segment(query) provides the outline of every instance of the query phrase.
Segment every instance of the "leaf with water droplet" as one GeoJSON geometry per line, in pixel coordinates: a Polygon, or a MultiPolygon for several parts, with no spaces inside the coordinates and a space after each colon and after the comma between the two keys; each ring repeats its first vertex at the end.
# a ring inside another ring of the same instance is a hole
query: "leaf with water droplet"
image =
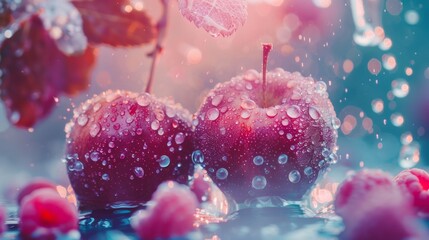
{"type": "Polygon", "coordinates": [[[200,26],[213,36],[228,36],[235,32],[239,26],[244,25],[247,17],[247,1],[243,0],[179,0],[179,5],[180,11],[184,17],[195,24],[199,28],[200,26]]]}
{"type": "Polygon", "coordinates": [[[17,126],[27,128],[34,126],[35,123],[49,114],[56,103],[55,100],[61,93],[71,94],[75,94],[87,88],[89,80],[89,73],[93,66],[95,61],[94,49],[90,48],[86,49],[83,54],[68,56],[58,49],[56,42],[51,37],[44,27],[43,22],[38,15],[34,15],[29,19],[23,22],[17,32],[10,38],[5,40],[0,49],[0,70],[3,74],[0,83],[0,93],[2,100],[6,103],[7,113],[10,121],[17,126]]]}
{"type": "Polygon", "coordinates": [[[93,0],[91,1],[73,1],[73,3],[79,11],[83,19],[83,29],[88,39],[88,41],[94,44],[106,44],[114,46],[132,46],[150,43],[156,35],[156,32],[154,26],[141,5],[134,5],[126,0],[93,0]]]}

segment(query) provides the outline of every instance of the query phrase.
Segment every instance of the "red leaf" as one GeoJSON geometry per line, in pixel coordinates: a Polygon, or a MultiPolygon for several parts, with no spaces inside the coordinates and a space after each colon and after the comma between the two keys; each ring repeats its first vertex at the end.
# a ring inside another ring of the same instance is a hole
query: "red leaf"
{"type": "Polygon", "coordinates": [[[20,127],[31,127],[39,120],[47,115],[55,104],[55,98],[59,96],[62,92],[69,93],[75,93],[88,87],[88,75],[94,64],[95,60],[94,49],[88,48],[83,55],[68,56],[59,50],[56,43],[45,29],[42,21],[36,14],[30,18],[22,23],[19,29],[11,38],[4,41],[0,49],[0,70],[1,74],[0,89],[0,95],[6,105],[8,117],[13,124],[20,127]]]}
{"type": "Polygon", "coordinates": [[[203,27],[207,32],[216,37],[220,35],[223,36],[228,36],[235,32],[239,26],[244,25],[247,17],[247,0],[179,0],[179,7],[181,14],[198,27],[203,27]]]}
{"type": "Polygon", "coordinates": [[[149,18],[144,11],[135,10],[128,0],[74,0],[73,3],[80,12],[83,19],[83,25],[84,31],[89,41],[94,44],[108,44],[114,46],[127,46],[144,44],[152,41],[156,34],[155,29],[149,18]]]}

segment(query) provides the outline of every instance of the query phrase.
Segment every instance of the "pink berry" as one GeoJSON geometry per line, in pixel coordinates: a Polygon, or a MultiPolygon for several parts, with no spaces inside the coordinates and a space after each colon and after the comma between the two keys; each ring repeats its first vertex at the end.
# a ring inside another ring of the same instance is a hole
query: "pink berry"
{"type": "Polygon", "coordinates": [[[149,205],[148,209],[145,210],[136,214],[135,221],[133,222],[133,226],[139,237],[143,239],[152,239],[176,237],[185,235],[192,230],[195,219],[194,215],[198,204],[197,198],[187,186],[175,183],[171,180],[160,185],[154,194],[152,199],[153,205],[149,205]]]}
{"type": "Polygon", "coordinates": [[[54,190],[56,190],[56,186],[53,183],[46,179],[41,178],[37,178],[33,180],[23,188],[22,189],[19,193],[17,197],[18,206],[19,204],[20,206],[23,199],[23,198],[30,194],[34,191],[40,189],[46,188],[54,190]]]}
{"type": "Polygon", "coordinates": [[[147,202],[160,183],[167,180],[173,180],[186,184],[191,167],[192,138],[191,125],[191,117],[189,112],[168,100],[158,99],[146,93],[140,94],[124,91],[107,91],[90,99],[74,111],[74,117],[66,127],[67,143],[67,163],[68,175],[80,205],[80,209],[93,209],[110,207],[116,204],[124,204],[133,205],[147,202]]]}
{"type": "Polygon", "coordinates": [[[48,188],[43,188],[34,191],[23,199],[19,211],[19,217],[20,219],[19,226],[21,234],[24,238],[41,239],[56,239],[56,236],[68,233],[68,232],[78,229],[78,216],[77,209],[65,199],[60,197],[56,191],[48,188]]]}
{"type": "Polygon", "coordinates": [[[328,95],[325,83],[320,81],[316,82],[310,77],[304,77],[297,73],[289,73],[279,68],[266,74],[266,85],[263,84],[263,75],[253,70],[248,71],[243,75],[235,77],[230,81],[218,85],[210,91],[196,115],[195,122],[199,122],[195,129],[195,151],[193,155],[193,161],[204,165],[210,176],[220,189],[237,201],[242,202],[247,199],[264,196],[279,196],[288,200],[300,200],[304,194],[314,183],[318,176],[320,171],[326,169],[329,164],[336,161],[335,148],[339,123],[328,95]]]}
{"type": "Polygon", "coordinates": [[[399,185],[402,190],[408,194],[412,200],[414,207],[419,211],[425,213],[429,213],[429,173],[424,170],[415,168],[413,169],[408,169],[401,172],[394,178],[395,182],[399,185]]]}
{"type": "Polygon", "coordinates": [[[0,206],[0,237],[6,230],[6,223],[5,225],[7,217],[6,213],[7,215],[5,208],[2,206],[0,206]]]}
{"type": "Polygon", "coordinates": [[[417,220],[408,201],[394,182],[391,176],[379,170],[364,170],[344,181],[337,192],[337,196],[335,200],[335,212],[343,218],[345,226],[345,231],[340,235],[341,239],[407,239],[409,238],[418,239],[425,234],[418,226],[417,220]]]}

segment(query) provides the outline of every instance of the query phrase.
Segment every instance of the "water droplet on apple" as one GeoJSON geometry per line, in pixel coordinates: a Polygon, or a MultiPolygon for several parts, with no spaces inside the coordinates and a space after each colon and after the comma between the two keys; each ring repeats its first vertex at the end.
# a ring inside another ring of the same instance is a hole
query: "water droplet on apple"
{"type": "Polygon", "coordinates": [[[142,178],[144,175],[144,171],[142,167],[135,167],[134,169],[134,173],[138,178],[142,178]]]}
{"type": "Polygon", "coordinates": [[[170,162],[170,158],[168,156],[164,155],[163,154],[159,160],[157,160],[160,166],[164,168],[169,166],[170,162]]]}
{"type": "Polygon", "coordinates": [[[223,99],[224,95],[217,95],[212,98],[212,102],[211,102],[213,106],[217,107],[221,102],[223,99]]]}
{"type": "Polygon", "coordinates": [[[85,114],[81,114],[77,119],[77,121],[78,125],[83,127],[84,126],[87,124],[88,120],[89,120],[87,115],[85,114]]]}
{"type": "Polygon", "coordinates": [[[294,118],[298,118],[300,115],[301,114],[300,109],[298,106],[294,105],[293,105],[288,108],[287,108],[286,112],[289,117],[294,118]]]}
{"type": "Polygon", "coordinates": [[[255,102],[252,100],[247,98],[245,99],[241,102],[241,107],[244,109],[249,110],[253,109],[257,106],[255,102]]]}
{"type": "Polygon", "coordinates": [[[240,118],[247,119],[250,117],[250,112],[247,110],[243,110],[240,115],[242,117],[240,118]]]}
{"type": "Polygon", "coordinates": [[[300,173],[296,170],[292,170],[289,174],[289,178],[288,176],[290,182],[295,183],[299,182],[301,178],[301,177],[300,173]]]}
{"type": "Polygon", "coordinates": [[[313,174],[313,170],[312,167],[306,167],[304,170],[304,174],[308,176],[309,176],[313,174]]]}
{"type": "Polygon", "coordinates": [[[204,161],[204,157],[203,153],[199,150],[197,150],[193,152],[191,157],[194,164],[202,164],[204,161]]]}
{"type": "Polygon", "coordinates": [[[320,118],[320,113],[317,109],[317,108],[311,106],[310,108],[309,106],[309,114],[312,119],[316,120],[320,118]]]}
{"type": "Polygon", "coordinates": [[[99,123],[95,123],[90,126],[90,130],[89,132],[92,137],[96,137],[100,131],[101,129],[101,127],[99,123]]]}
{"type": "Polygon", "coordinates": [[[283,119],[285,120],[282,120],[281,124],[284,126],[287,126],[289,124],[289,120],[287,119],[283,119]]]}
{"type": "Polygon", "coordinates": [[[278,159],[278,163],[284,165],[282,164],[286,164],[288,161],[288,156],[286,154],[283,154],[279,155],[278,159]]]}
{"type": "Polygon", "coordinates": [[[260,190],[265,188],[267,184],[267,181],[265,177],[263,176],[255,176],[254,178],[253,176],[252,183],[252,187],[255,189],[260,190]]]}
{"type": "Polygon", "coordinates": [[[99,160],[100,156],[99,152],[95,151],[93,152],[91,152],[90,157],[91,160],[95,162],[99,160]]]}
{"type": "Polygon", "coordinates": [[[110,178],[108,174],[106,173],[102,175],[102,179],[105,181],[111,180],[110,179],[110,178]]]}
{"type": "Polygon", "coordinates": [[[152,121],[151,125],[151,129],[155,131],[159,129],[160,125],[159,121],[157,120],[153,120],[155,121],[152,121]]]}
{"type": "Polygon", "coordinates": [[[263,164],[264,163],[264,159],[263,157],[258,155],[257,157],[256,155],[253,159],[253,163],[258,166],[263,164]]]}
{"type": "Polygon", "coordinates": [[[269,107],[271,108],[266,109],[266,115],[269,117],[275,117],[277,114],[277,110],[273,107],[269,107]]]}
{"type": "Polygon", "coordinates": [[[101,108],[101,104],[100,103],[96,103],[93,107],[93,111],[94,113],[99,112],[97,111],[101,108]]]}
{"type": "Polygon", "coordinates": [[[150,103],[150,99],[147,95],[147,93],[143,93],[143,94],[137,97],[136,100],[137,104],[143,107],[145,107],[149,105],[150,103]]]}
{"type": "Polygon", "coordinates": [[[207,113],[207,118],[212,121],[216,120],[219,116],[219,114],[220,114],[218,109],[216,108],[212,108],[208,110],[207,113]]]}
{"type": "Polygon", "coordinates": [[[178,132],[180,133],[176,134],[175,139],[176,144],[182,144],[184,142],[185,136],[182,132],[178,132]]]}
{"type": "Polygon", "coordinates": [[[223,180],[227,178],[228,177],[228,173],[227,169],[223,168],[219,168],[216,172],[216,177],[221,180],[223,180]]]}

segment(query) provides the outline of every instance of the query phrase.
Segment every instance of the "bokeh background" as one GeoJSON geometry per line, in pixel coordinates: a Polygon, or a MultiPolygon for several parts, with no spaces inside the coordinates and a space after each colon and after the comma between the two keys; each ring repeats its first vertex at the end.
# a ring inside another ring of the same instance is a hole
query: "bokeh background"
{"type": "MultiPolygon", "coordinates": [[[[416,167],[425,168],[429,162],[429,2],[424,0],[407,1],[393,0],[344,1],[336,0],[249,0],[248,19],[245,25],[229,38],[214,38],[182,17],[176,1],[171,1],[169,6],[170,14],[165,47],[156,71],[153,93],[159,97],[171,97],[193,112],[197,110],[207,92],[218,83],[226,81],[248,69],[261,69],[261,42],[272,42],[274,47],[269,60],[269,69],[280,67],[290,71],[296,71],[327,83],[329,94],[342,125],[339,130],[338,149],[339,161],[312,192],[311,205],[316,208],[326,205],[332,198],[338,184],[350,171],[365,167],[383,169],[394,174],[404,168],[416,167]],[[362,3],[364,8],[351,8],[351,3],[362,3]],[[362,13],[367,22],[352,19],[362,13]]],[[[146,56],[153,46],[133,48],[113,48],[105,46],[98,49],[98,58],[89,89],[75,98],[61,97],[55,109],[50,116],[33,128],[25,130],[12,127],[6,119],[4,105],[0,106],[0,202],[8,202],[13,199],[19,187],[33,177],[40,176],[52,179],[64,187],[69,186],[63,161],[65,144],[64,126],[72,116],[73,108],[94,95],[108,89],[122,89],[141,92],[145,88],[150,61],[146,56]]],[[[160,15],[160,4],[155,0],[143,0],[144,8],[156,22],[160,15]]]]}

